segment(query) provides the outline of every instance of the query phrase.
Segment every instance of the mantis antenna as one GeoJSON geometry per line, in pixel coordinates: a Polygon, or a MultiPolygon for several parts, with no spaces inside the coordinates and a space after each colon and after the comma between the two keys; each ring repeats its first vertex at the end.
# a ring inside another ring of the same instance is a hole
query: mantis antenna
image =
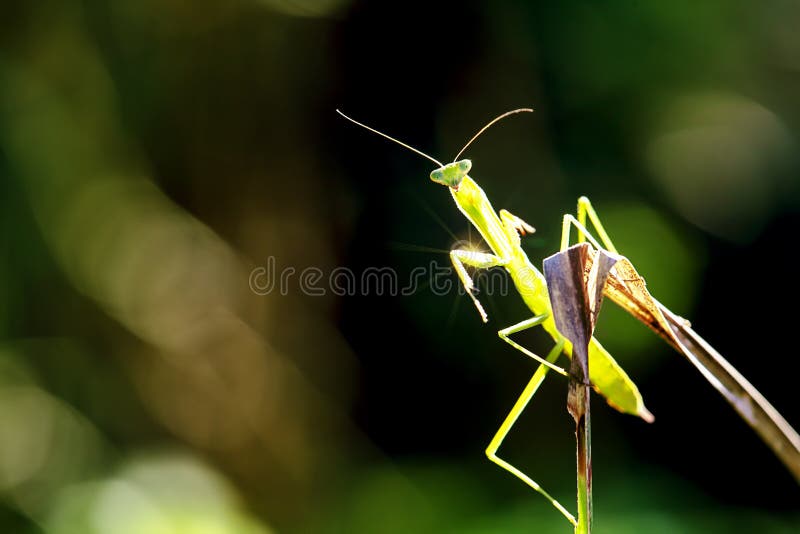
{"type": "Polygon", "coordinates": [[[502,114],[494,119],[488,123],[470,139],[462,149],[458,153],[453,160],[454,163],[459,157],[470,145],[473,142],[485,131],[490,127],[499,121],[511,115],[516,114],[522,112],[533,112],[534,110],[530,108],[520,108],[502,114]]]}
{"type": "Polygon", "coordinates": [[[361,123],[349,117],[336,108],[336,112],[349,121],[368,130],[400,145],[436,163],[440,167],[445,166],[440,162],[419,150],[388,135],[361,123]]]}

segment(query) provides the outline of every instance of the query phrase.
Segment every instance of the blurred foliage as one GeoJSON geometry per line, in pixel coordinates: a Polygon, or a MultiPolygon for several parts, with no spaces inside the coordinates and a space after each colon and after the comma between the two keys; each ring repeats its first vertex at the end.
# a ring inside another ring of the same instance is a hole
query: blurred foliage
{"type": "MultiPolygon", "coordinates": [[[[256,295],[248,288],[248,274],[272,255],[282,269],[391,266],[404,276],[420,265],[444,264],[453,241],[473,237],[444,190],[428,182],[428,162],[344,123],[332,111],[337,107],[440,158],[453,154],[486,120],[510,108],[532,105],[538,112],[497,126],[469,150],[475,176],[496,204],[524,217],[540,231],[524,243],[535,263],[557,248],[560,217],[581,193],[590,195],[620,249],[634,261],[656,297],[687,317],[796,424],[800,415],[789,382],[800,367],[784,333],[793,331],[798,292],[791,253],[800,214],[798,135],[800,131],[800,2],[789,0],[646,3],[569,1],[442,4],[337,0],[175,1],[9,0],[0,27],[0,532],[191,534],[293,532],[567,532],[570,527],[537,496],[482,459],[484,447],[532,371],[531,363],[498,342],[493,330],[524,318],[525,310],[514,296],[489,298],[490,327],[481,327],[474,311],[459,295],[437,296],[424,287],[410,296],[307,296],[291,278],[287,294],[256,295]]],[[[597,532],[796,532],[800,524],[799,489],[771,455],[694,371],[640,326],[606,306],[598,334],[638,382],[658,422],[649,427],[605,409],[595,409],[595,510],[597,532]]],[[[553,377],[500,451],[569,503],[574,493],[573,440],[564,405],[565,385],[553,377]]],[[[541,353],[549,347],[533,332],[522,338],[541,353]]]]}

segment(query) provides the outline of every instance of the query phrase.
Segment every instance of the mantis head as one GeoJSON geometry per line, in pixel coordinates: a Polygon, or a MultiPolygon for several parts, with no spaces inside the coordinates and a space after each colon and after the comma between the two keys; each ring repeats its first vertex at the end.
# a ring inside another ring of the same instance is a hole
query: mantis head
{"type": "Polygon", "coordinates": [[[472,164],[469,159],[464,159],[459,161],[447,164],[431,172],[430,176],[431,180],[435,182],[457,190],[462,180],[471,169],[472,164]]]}

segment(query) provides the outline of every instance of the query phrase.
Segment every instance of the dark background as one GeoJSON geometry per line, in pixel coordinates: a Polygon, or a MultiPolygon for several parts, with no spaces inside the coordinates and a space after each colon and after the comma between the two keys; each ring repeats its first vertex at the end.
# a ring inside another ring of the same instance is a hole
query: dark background
{"type": "MultiPolygon", "coordinates": [[[[793,252],[800,219],[800,32],[800,1],[612,2],[350,2],[346,0],[120,1],[6,1],[0,21],[0,444],[0,531],[72,533],[319,532],[567,532],[571,527],[542,498],[484,459],[484,449],[536,366],[496,338],[496,330],[528,317],[518,296],[483,295],[491,323],[483,326],[468,299],[455,291],[437,296],[425,282],[412,295],[307,295],[300,290],[299,271],[316,266],[327,276],[342,266],[359,276],[369,267],[392,267],[404,282],[415,267],[448,264],[447,252],[458,238],[480,244],[444,188],[429,181],[430,162],[342,120],[336,108],[447,162],[486,121],[511,108],[535,107],[492,128],[467,151],[475,177],[498,208],[507,208],[538,228],[523,244],[536,266],[559,246],[561,214],[574,211],[578,195],[589,195],[620,251],[633,261],[657,299],[683,315],[797,427],[796,271],[793,252]],[[271,257],[279,270],[296,269],[285,292],[255,295],[247,279],[271,257]]],[[[595,523],[597,532],[795,532],[800,524],[799,486],[757,437],[690,365],[642,326],[607,302],[597,335],[636,381],[657,421],[651,425],[617,413],[595,396],[593,416],[595,523]]],[[[502,447],[501,454],[574,508],[574,440],[561,377],[551,376],[502,447]]],[[[551,347],[541,331],[518,336],[541,355],[551,347]]]]}

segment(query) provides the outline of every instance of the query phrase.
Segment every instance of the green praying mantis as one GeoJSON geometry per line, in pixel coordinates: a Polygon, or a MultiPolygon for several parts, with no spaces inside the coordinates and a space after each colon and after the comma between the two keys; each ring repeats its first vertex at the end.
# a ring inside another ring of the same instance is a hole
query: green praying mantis
{"type": "MultiPolygon", "coordinates": [[[[488,128],[510,115],[534,110],[525,108],[507,112],[490,121],[473,136],[450,163],[444,164],[413,147],[338,112],[341,116],[357,125],[400,145],[432,161],[438,166],[429,176],[432,181],[448,188],[457,207],[479,233],[491,250],[491,254],[458,248],[450,252],[451,262],[463,286],[484,322],[489,319],[476,294],[476,288],[466,266],[477,269],[504,268],[533,316],[498,331],[500,339],[540,364],[486,449],[486,456],[493,462],[541,494],[573,524],[578,525],[575,517],[534,480],[497,454],[503,441],[550,371],[569,377],[566,370],[555,363],[563,353],[571,357],[572,346],[558,330],[554,320],[545,277],[531,262],[521,246],[521,237],[535,230],[523,219],[503,209],[496,211],[483,190],[469,175],[472,165],[469,159],[457,159],[488,128]],[[510,336],[537,326],[542,327],[555,342],[553,349],[543,358],[514,341],[510,336]]],[[[656,321],[645,321],[646,312],[628,303],[624,307],[667,339],[673,345],[684,344],[689,348],[681,351],[726,398],[757,432],[800,481],[800,437],[765,399],[715,351],[689,328],[688,324],[653,300],[664,327],[673,330],[668,336],[653,325],[656,321]]],[[[592,336],[589,346],[589,375],[592,386],[615,409],[652,423],[654,418],[645,406],[637,386],[603,346],[592,336]]],[[[569,247],[571,229],[576,227],[579,241],[588,240],[597,248],[616,254],[616,249],[589,200],[582,196],[578,201],[577,216],[565,215],[562,224],[561,251],[569,247]],[[596,239],[587,228],[587,218],[597,234],[596,239]]],[[[626,299],[610,294],[611,298],[619,303],[626,299]]]]}

